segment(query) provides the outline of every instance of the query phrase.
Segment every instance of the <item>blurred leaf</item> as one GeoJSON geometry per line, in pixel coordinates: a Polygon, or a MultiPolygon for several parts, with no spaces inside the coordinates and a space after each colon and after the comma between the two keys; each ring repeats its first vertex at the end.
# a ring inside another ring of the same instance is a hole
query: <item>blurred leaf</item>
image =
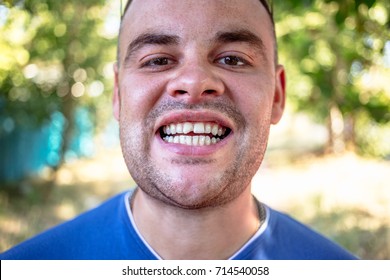
{"type": "Polygon", "coordinates": [[[110,113],[105,107],[102,112],[101,108],[110,104],[110,95],[112,84],[112,77],[107,74],[107,69],[113,69],[110,65],[115,59],[116,51],[116,43],[115,36],[109,35],[107,30],[114,21],[110,9],[105,0],[87,0],[83,1],[69,0],[64,1],[50,0],[26,0],[24,1],[7,1],[8,8],[3,8],[4,19],[0,22],[0,91],[0,101],[4,109],[0,111],[0,134],[7,133],[9,127],[3,123],[13,121],[15,127],[39,127],[50,120],[53,113],[57,111],[61,112],[67,120],[68,125],[64,131],[64,150],[71,137],[75,111],[79,107],[86,107],[94,123],[104,124],[110,113]],[[91,87],[98,82],[99,87],[91,87]]]}
{"type": "MultiPolygon", "coordinates": [[[[390,2],[381,0],[340,1],[324,0],[311,1],[311,6],[299,5],[295,0],[293,4],[287,5],[285,1],[275,0],[276,20],[279,37],[279,50],[281,62],[286,65],[288,77],[288,98],[293,107],[310,113],[317,120],[325,124],[331,119],[330,112],[330,106],[336,106],[343,116],[358,118],[366,112],[376,124],[388,122],[389,98],[380,98],[373,103],[372,99],[367,100],[367,95],[372,96],[390,96],[389,88],[384,81],[386,76],[385,51],[385,46],[390,40],[390,28],[386,27],[390,20],[390,2]],[[324,19],[313,16],[319,13],[324,19]]],[[[364,145],[364,141],[356,144],[364,145]]],[[[330,130],[329,135],[333,134],[330,130]]]]}

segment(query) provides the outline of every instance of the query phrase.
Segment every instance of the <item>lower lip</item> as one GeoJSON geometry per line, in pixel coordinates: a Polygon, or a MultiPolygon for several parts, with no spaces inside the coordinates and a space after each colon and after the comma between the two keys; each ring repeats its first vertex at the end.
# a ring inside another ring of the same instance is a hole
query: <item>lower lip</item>
{"type": "Polygon", "coordinates": [[[171,143],[166,142],[161,138],[159,134],[155,134],[158,142],[162,147],[170,152],[180,155],[185,156],[200,156],[207,156],[212,154],[216,152],[225,146],[228,142],[230,138],[232,133],[229,134],[229,135],[219,142],[215,144],[200,146],[193,146],[181,144],[171,143]]]}

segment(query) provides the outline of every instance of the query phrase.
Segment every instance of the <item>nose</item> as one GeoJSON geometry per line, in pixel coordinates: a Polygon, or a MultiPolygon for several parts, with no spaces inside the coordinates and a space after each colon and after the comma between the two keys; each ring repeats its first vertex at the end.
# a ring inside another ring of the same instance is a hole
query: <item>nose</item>
{"type": "Polygon", "coordinates": [[[224,84],[220,78],[216,74],[213,70],[211,65],[196,63],[191,63],[179,67],[173,78],[169,82],[166,89],[171,97],[183,99],[188,103],[196,103],[207,98],[217,97],[223,94],[224,90],[224,84]]]}

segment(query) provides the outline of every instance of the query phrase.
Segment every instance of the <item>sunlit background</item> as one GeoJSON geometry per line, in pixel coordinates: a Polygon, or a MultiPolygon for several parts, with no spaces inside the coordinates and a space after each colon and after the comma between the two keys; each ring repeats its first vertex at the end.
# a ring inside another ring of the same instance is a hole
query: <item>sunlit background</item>
{"type": "MultiPolygon", "coordinates": [[[[288,98],[286,113],[280,124],[272,128],[269,146],[265,161],[253,181],[253,193],[268,205],[289,213],[341,244],[363,259],[390,259],[390,39],[390,2],[386,0],[334,1],[330,0],[298,1],[274,0],[274,7],[279,46],[279,60],[287,68],[288,98]]],[[[0,252],[45,229],[73,217],[79,213],[95,206],[109,197],[134,186],[122,159],[118,138],[118,125],[112,117],[111,96],[113,81],[112,67],[116,56],[116,42],[120,18],[120,0],[63,0],[0,0],[0,252]]]]}

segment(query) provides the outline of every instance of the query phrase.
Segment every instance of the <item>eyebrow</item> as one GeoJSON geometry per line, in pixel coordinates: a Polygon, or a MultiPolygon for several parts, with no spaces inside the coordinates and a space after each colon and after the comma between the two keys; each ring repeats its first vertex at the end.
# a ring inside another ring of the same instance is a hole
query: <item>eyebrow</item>
{"type": "MultiPolygon", "coordinates": [[[[178,45],[180,41],[180,37],[175,35],[154,33],[152,32],[148,32],[139,35],[130,43],[127,49],[125,58],[124,63],[126,64],[133,54],[138,50],[147,45],[178,45]]],[[[265,46],[262,39],[250,31],[246,29],[238,29],[238,30],[218,32],[214,38],[214,41],[218,43],[229,43],[240,42],[247,43],[259,50],[263,58],[267,59],[265,51],[265,46]]]]}
{"type": "Polygon", "coordinates": [[[153,33],[143,33],[136,37],[129,45],[127,49],[125,59],[125,63],[129,60],[132,55],[139,49],[147,45],[177,45],[179,42],[179,37],[174,35],[161,34],[153,33]]]}
{"type": "Polygon", "coordinates": [[[226,43],[230,43],[239,42],[247,43],[255,48],[259,50],[263,58],[267,58],[265,50],[266,50],[266,48],[264,43],[262,39],[250,31],[246,29],[240,29],[236,30],[223,32],[218,32],[216,35],[216,42],[226,43]]]}

